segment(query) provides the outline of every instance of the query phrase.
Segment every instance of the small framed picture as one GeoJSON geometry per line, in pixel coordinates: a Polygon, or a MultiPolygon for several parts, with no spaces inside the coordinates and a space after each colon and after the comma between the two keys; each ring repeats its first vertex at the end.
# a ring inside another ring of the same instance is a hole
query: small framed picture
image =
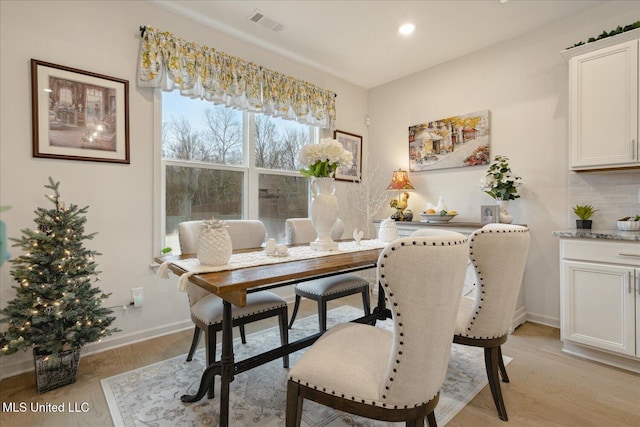
{"type": "Polygon", "coordinates": [[[335,179],[338,180],[354,182],[360,182],[361,178],[362,160],[362,136],[361,136],[337,130],[334,133],[334,139],[338,140],[343,146],[347,150],[351,152],[353,156],[352,165],[340,165],[335,172],[335,179]]]}
{"type": "Polygon", "coordinates": [[[32,94],[32,109],[33,157],[129,164],[128,81],[116,78],[31,59],[32,94]]]}
{"type": "Polygon", "coordinates": [[[498,205],[481,205],[481,224],[498,223],[499,221],[499,209],[498,205]]]}

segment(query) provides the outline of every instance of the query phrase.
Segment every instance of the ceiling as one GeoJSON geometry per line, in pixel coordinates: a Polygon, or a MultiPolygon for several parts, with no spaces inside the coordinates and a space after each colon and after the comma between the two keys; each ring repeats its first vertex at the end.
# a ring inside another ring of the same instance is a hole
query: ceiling
{"type": "Polygon", "coordinates": [[[325,72],[367,89],[383,84],[531,31],[556,21],[601,5],[607,1],[559,0],[485,0],[341,1],[335,0],[225,1],[151,0],[159,6],[237,38],[325,72]],[[415,32],[407,37],[401,36],[397,30],[400,24],[411,20],[416,26],[415,32]],[[257,8],[264,16],[263,20],[255,24],[250,20],[257,8]],[[274,31],[264,23],[273,21],[285,27],[280,31],[274,31]]]}

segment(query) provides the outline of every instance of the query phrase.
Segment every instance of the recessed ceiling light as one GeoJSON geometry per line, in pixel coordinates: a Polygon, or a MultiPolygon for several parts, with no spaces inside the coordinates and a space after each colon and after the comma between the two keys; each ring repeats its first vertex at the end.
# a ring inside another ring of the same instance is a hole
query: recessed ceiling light
{"type": "Polygon", "coordinates": [[[403,35],[409,35],[414,32],[415,28],[415,25],[411,23],[406,23],[400,26],[398,31],[403,35]]]}

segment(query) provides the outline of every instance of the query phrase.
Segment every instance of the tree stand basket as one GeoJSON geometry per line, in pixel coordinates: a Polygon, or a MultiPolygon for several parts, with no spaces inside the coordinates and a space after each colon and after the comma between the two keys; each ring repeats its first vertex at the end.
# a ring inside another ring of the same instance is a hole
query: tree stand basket
{"type": "Polygon", "coordinates": [[[35,368],[37,389],[40,394],[75,382],[76,380],[80,357],[81,348],[78,348],[60,352],[54,357],[41,351],[40,353],[35,347],[33,350],[35,368]]]}

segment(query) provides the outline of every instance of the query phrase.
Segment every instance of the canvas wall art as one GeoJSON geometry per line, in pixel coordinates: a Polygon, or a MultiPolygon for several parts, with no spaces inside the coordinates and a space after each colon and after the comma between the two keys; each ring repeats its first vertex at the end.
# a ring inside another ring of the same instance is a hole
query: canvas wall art
{"type": "Polygon", "coordinates": [[[409,127],[409,156],[410,172],[423,171],[448,168],[454,168],[490,164],[490,131],[489,110],[477,112],[461,115],[415,125],[409,127]]]}

